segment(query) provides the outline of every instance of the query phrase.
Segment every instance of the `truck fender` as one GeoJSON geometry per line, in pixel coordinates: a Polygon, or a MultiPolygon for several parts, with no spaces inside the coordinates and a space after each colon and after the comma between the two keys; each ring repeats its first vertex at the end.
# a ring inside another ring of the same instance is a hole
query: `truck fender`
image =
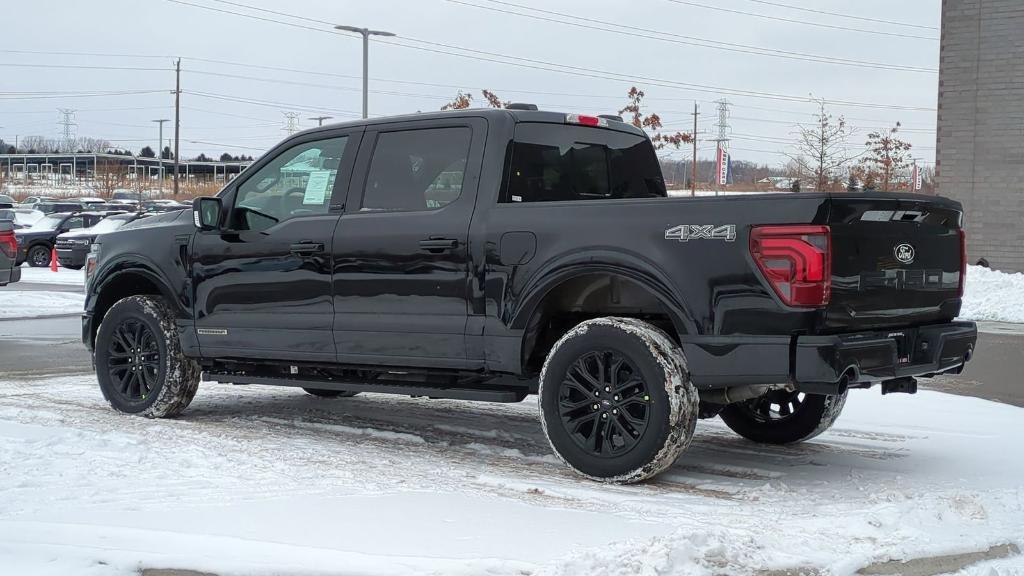
{"type": "Polygon", "coordinates": [[[553,259],[528,280],[522,294],[511,308],[508,325],[512,329],[523,330],[548,294],[566,281],[586,274],[605,273],[617,276],[635,283],[649,292],[667,309],[678,334],[693,334],[697,332],[697,324],[691,312],[680,296],[673,291],[667,277],[654,263],[639,255],[620,251],[616,249],[603,248],[599,250],[567,255],[553,259]]]}

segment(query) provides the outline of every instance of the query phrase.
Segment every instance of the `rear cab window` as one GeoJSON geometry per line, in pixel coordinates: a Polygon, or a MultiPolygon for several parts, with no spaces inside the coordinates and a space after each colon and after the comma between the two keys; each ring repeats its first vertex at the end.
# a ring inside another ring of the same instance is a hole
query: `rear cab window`
{"type": "Polygon", "coordinates": [[[516,127],[506,181],[501,201],[507,203],[520,203],[666,197],[667,195],[658,159],[650,141],[641,135],[607,129],[547,123],[520,123],[516,127]]]}

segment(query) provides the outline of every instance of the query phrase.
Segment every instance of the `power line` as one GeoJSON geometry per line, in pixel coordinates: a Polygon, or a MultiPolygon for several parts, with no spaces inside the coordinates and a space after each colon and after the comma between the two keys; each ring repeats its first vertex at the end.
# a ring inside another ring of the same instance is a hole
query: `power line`
{"type": "Polygon", "coordinates": [[[118,91],[102,91],[86,92],[64,91],[40,92],[0,92],[0,99],[5,100],[27,100],[42,99],[65,98],[77,98],[96,97],[119,96],[166,93],[166,90],[122,90],[118,91]]]}
{"type": "Polygon", "coordinates": [[[90,65],[47,64],[6,63],[0,63],[0,67],[42,68],[57,69],[77,69],[100,70],[137,71],[159,71],[164,72],[174,70],[170,68],[139,67],[129,66],[112,66],[90,65]]]}
{"type": "Polygon", "coordinates": [[[0,53],[21,54],[44,55],[76,56],[85,57],[121,57],[151,59],[156,58],[165,59],[163,58],[174,58],[168,55],[153,55],[103,52],[85,52],[77,51],[73,52],[67,51],[44,51],[28,50],[0,49],[0,53]]]}
{"type": "Polygon", "coordinates": [[[910,27],[929,30],[938,30],[938,27],[874,18],[834,12],[803,7],[766,0],[747,0],[745,1],[811,13],[877,23],[881,23],[899,26],[910,27]]]}
{"type": "Polygon", "coordinates": [[[326,112],[357,117],[362,115],[352,111],[332,109],[323,107],[300,105],[295,104],[236,97],[228,95],[214,93],[186,90],[182,92],[203,98],[207,98],[226,101],[278,108],[292,108],[304,111],[317,113],[326,112]]]}
{"type": "Polygon", "coordinates": [[[834,25],[809,21],[738,10],[686,0],[667,0],[673,3],[741,15],[766,19],[843,31],[886,36],[933,41],[938,41],[939,37],[927,36],[922,36],[904,33],[882,31],[838,25],[834,25]]]}
{"type": "Polygon", "coordinates": [[[878,69],[928,73],[938,73],[936,69],[841,58],[748,45],[719,41],[615,23],[497,0],[483,0],[495,4],[512,7],[522,10],[557,16],[568,20],[562,20],[483,5],[463,0],[446,0],[451,3],[506,14],[581,28],[698,47],[794,60],[878,69]],[[586,25],[580,22],[588,22],[599,26],[586,25]]]}
{"type": "MultiPolygon", "coordinates": [[[[629,75],[601,70],[546,61],[506,55],[442,43],[403,37],[403,41],[380,39],[377,44],[388,44],[428,52],[530,69],[542,70],[556,73],[609,80],[634,82],[640,80],[650,85],[674,89],[683,89],[720,95],[724,94],[776,100],[805,102],[807,97],[680,82],[636,75],[629,75]],[[423,44],[419,46],[407,42],[423,44]]],[[[179,0],[165,0],[173,3],[304,29],[334,35],[339,35],[332,31],[253,15],[179,0]]],[[[910,111],[935,112],[933,108],[839,100],[828,100],[830,104],[837,106],[862,107],[910,111]]],[[[232,1],[233,6],[243,6],[252,10],[284,14],[232,1]]],[[[294,18],[326,24],[330,23],[305,17],[289,16],[294,18]]],[[[225,4],[225,0],[214,0],[225,4]]]]}

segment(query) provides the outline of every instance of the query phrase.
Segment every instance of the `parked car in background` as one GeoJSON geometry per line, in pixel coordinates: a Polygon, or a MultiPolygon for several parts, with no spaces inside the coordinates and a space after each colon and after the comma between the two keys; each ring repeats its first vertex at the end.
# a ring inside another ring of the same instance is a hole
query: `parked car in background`
{"type": "Polygon", "coordinates": [[[72,201],[50,201],[37,203],[33,208],[45,214],[50,214],[62,212],[76,212],[84,210],[85,208],[81,203],[72,201]]]}
{"type": "Polygon", "coordinates": [[[12,282],[16,282],[20,279],[21,273],[20,268],[16,267],[17,249],[17,241],[14,232],[14,226],[12,221],[0,219],[0,286],[4,286],[12,282]]]}
{"type": "Polygon", "coordinates": [[[71,200],[82,204],[83,206],[88,207],[100,205],[104,205],[108,202],[105,199],[97,197],[78,197],[71,200]]]}
{"type": "Polygon", "coordinates": [[[29,208],[13,208],[15,228],[24,228],[29,227],[46,215],[41,211],[29,208]]]}
{"type": "Polygon", "coordinates": [[[167,212],[189,208],[189,205],[174,200],[166,199],[160,199],[156,200],[145,201],[142,206],[145,211],[154,212],[167,212]]]}
{"type": "Polygon", "coordinates": [[[0,195],[0,208],[13,208],[15,201],[12,197],[5,195],[0,195]]]}
{"type": "Polygon", "coordinates": [[[120,229],[124,225],[150,215],[142,213],[124,213],[108,216],[91,227],[58,234],[55,245],[60,265],[64,267],[77,270],[83,267],[91,246],[99,235],[120,229]]]}
{"type": "Polygon", "coordinates": [[[138,203],[140,194],[138,192],[129,190],[116,190],[111,194],[110,201],[113,203],[138,203]]]}
{"type": "Polygon", "coordinates": [[[8,221],[12,223],[15,230],[29,226],[43,216],[41,212],[16,208],[0,208],[0,221],[8,221]]]}
{"type": "Polygon", "coordinates": [[[17,266],[27,261],[31,267],[44,267],[50,265],[52,252],[58,235],[70,231],[89,227],[94,225],[107,216],[107,213],[85,212],[60,212],[47,215],[28,228],[17,230],[15,234],[18,243],[17,266]]]}
{"type": "Polygon", "coordinates": [[[42,196],[29,196],[16,206],[19,208],[30,208],[34,209],[36,205],[45,202],[56,202],[60,200],[58,198],[42,196]]]}

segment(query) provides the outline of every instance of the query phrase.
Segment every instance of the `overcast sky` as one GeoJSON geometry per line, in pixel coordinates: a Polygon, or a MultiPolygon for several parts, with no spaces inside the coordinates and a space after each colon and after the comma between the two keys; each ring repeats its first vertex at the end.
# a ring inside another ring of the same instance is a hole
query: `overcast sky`
{"type": "MultiPolygon", "coordinates": [[[[940,0],[638,0],[631,2],[600,0],[374,0],[231,0],[36,0],[8,10],[0,23],[0,137],[13,142],[15,135],[61,136],[58,108],[75,108],[78,135],[104,138],[134,151],[157,140],[156,118],[173,118],[173,56],[182,57],[182,156],[227,152],[257,155],[285,136],[285,111],[298,113],[300,128],[313,126],[312,116],[329,115],[341,120],[356,117],[360,110],[361,41],[350,35],[332,33],[325,21],[396,32],[395,45],[372,40],[370,55],[370,115],[384,115],[438,109],[462,87],[481,105],[480,88],[489,88],[506,100],[538,103],[541,108],[586,113],[615,113],[632,84],[646,91],[648,105],[671,129],[690,130],[694,99],[701,106],[699,140],[717,134],[715,100],[729,99],[733,158],[782,164],[797,122],[807,122],[817,106],[807,101],[810,96],[871,106],[829,105],[835,116],[844,115],[857,131],[853,144],[859,149],[868,132],[901,120],[917,157],[933,162],[940,0]],[[779,4],[862,17],[846,18],[783,7],[779,4]],[[916,25],[886,24],[872,19],[916,25]]],[[[714,143],[702,142],[700,156],[711,158],[714,143]]]]}

